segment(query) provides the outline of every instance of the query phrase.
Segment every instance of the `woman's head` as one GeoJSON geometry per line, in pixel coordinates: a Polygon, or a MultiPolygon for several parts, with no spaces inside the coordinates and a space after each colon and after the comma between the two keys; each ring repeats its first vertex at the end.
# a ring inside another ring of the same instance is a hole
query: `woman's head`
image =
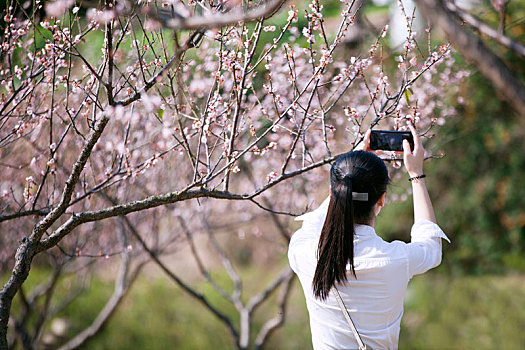
{"type": "Polygon", "coordinates": [[[366,201],[352,198],[351,205],[353,212],[347,212],[346,215],[353,215],[354,223],[361,224],[368,224],[374,215],[373,208],[382,194],[386,192],[387,187],[389,180],[388,175],[388,171],[382,159],[370,152],[360,151],[353,151],[344,154],[337,158],[330,170],[330,179],[332,196],[337,196],[341,203],[350,200],[350,196],[349,187],[356,193],[366,193],[368,198],[366,201]]]}
{"type": "Polygon", "coordinates": [[[331,194],[327,215],[321,233],[318,249],[318,262],[313,281],[313,290],[316,297],[325,299],[333,285],[346,279],[346,266],[350,262],[350,271],[355,275],[353,257],[354,224],[369,224],[375,216],[374,208],[380,197],[385,193],[389,181],[387,168],[382,160],[372,153],[363,151],[354,151],[343,154],[335,161],[330,170],[331,194]]]}

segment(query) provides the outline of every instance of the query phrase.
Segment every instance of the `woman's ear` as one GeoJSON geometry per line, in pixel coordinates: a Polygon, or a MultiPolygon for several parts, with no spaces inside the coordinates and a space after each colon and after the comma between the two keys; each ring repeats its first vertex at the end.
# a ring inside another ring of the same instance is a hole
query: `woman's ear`
{"type": "Polygon", "coordinates": [[[381,207],[383,207],[385,205],[386,199],[386,192],[384,192],[379,198],[377,202],[377,204],[381,207]]]}
{"type": "Polygon", "coordinates": [[[376,215],[377,217],[380,212],[385,203],[386,199],[386,192],[384,192],[379,198],[374,206],[375,213],[375,217],[376,215]]]}

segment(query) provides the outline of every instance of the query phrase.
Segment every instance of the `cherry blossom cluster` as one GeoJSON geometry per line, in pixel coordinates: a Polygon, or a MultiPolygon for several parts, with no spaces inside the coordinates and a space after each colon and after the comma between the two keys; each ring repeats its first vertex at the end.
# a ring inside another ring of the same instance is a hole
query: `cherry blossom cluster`
{"type": "MultiPolygon", "coordinates": [[[[108,125],[97,142],[75,190],[68,214],[103,208],[109,205],[107,195],[121,202],[138,200],[148,195],[198,188],[249,194],[264,188],[276,208],[299,212],[311,203],[311,194],[327,184],[322,162],[336,154],[356,146],[369,126],[404,129],[407,121],[414,121],[422,131],[457,115],[452,103],[460,102],[459,85],[469,73],[456,70],[448,44],[426,50],[419,45],[420,36],[411,30],[412,17],[407,15],[410,31],[402,52],[391,52],[386,37],[388,26],[378,29],[374,39],[360,53],[350,52],[344,45],[346,36],[352,29],[358,10],[353,2],[342,4],[341,17],[325,19],[322,3],[314,0],[302,8],[289,4],[281,23],[272,18],[249,24],[242,23],[198,32],[165,30],[154,18],[144,17],[145,10],[129,14],[111,5],[82,12],[72,1],[58,1],[47,6],[48,16],[44,18],[24,18],[7,9],[3,19],[7,24],[1,45],[4,58],[0,71],[0,159],[2,170],[0,216],[32,212],[1,224],[21,236],[45,213],[51,211],[60,199],[63,187],[80,152],[100,118],[109,117],[108,125]],[[295,179],[283,181],[290,173],[299,172],[295,179]]],[[[75,256],[78,247],[83,253],[104,256],[120,250],[117,240],[105,240],[105,235],[111,233],[111,223],[99,222],[97,239],[86,239],[93,228],[89,225],[77,227],[78,234],[64,241],[63,250],[75,256]]],[[[191,2],[177,2],[178,13],[196,17],[200,7],[191,2]]],[[[6,257],[20,237],[0,238],[2,255],[6,257]]],[[[252,214],[261,209],[246,200],[243,210],[252,214]]],[[[218,211],[224,210],[225,204],[210,201],[205,204],[218,211]]],[[[193,211],[199,203],[183,204],[193,211]]],[[[144,9],[154,5],[143,2],[138,5],[144,9]]]]}

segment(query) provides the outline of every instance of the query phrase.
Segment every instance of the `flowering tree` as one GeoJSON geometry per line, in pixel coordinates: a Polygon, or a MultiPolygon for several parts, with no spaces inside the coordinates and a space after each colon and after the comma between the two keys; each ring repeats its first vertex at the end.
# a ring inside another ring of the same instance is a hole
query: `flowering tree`
{"type": "Polygon", "coordinates": [[[0,77],[0,165],[1,169],[0,236],[2,271],[11,271],[0,293],[0,350],[15,342],[29,349],[42,344],[45,325],[81,291],[97,258],[121,257],[113,294],[90,326],[61,345],[66,349],[77,347],[94,335],[111,316],[147,261],[153,261],[194,300],[202,304],[224,324],[237,348],[260,347],[284,319],[285,306],[293,274],[286,266],[267,287],[244,301],[241,279],[215,234],[227,220],[226,230],[261,216],[272,219],[284,243],[288,240],[287,226],[279,216],[305,211],[310,196],[323,181],[321,167],[360,143],[366,130],[379,124],[401,130],[413,120],[424,133],[456,113],[443,102],[466,73],[453,71],[449,45],[431,46],[428,34],[419,36],[410,30],[414,15],[405,13],[409,34],[401,53],[390,55],[384,37],[389,27],[379,28],[367,52],[350,56],[342,44],[359,8],[353,2],[343,3],[339,19],[327,21],[323,16],[323,6],[316,0],[301,10],[292,4],[283,12],[284,1],[253,2],[169,1],[84,3],[83,9],[70,0],[42,3],[9,3],[4,15],[0,77]],[[178,249],[187,244],[205,281],[234,306],[240,316],[239,326],[160,259],[178,249]],[[213,280],[193,240],[196,233],[206,234],[234,284],[231,292],[213,280]],[[253,340],[251,330],[254,311],[279,287],[278,315],[266,321],[253,340]],[[34,264],[51,266],[49,278],[31,291],[23,286],[34,264]],[[56,302],[57,285],[65,282],[76,285],[56,302]],[[16,294],[21,296],[21,311],[13,314],[11,306],[16,294]],[[388,69],[388,62],[395,62],[396,69],[388,69]],[[437,70],[437,63],[447,63],[437,70]]]}

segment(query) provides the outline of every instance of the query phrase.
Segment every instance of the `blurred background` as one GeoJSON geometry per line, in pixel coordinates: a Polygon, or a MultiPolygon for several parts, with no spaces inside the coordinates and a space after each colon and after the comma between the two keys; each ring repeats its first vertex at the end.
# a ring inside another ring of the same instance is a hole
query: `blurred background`
{"type": "MultiPolygon", "coordinates": [[[[525,118],[503,99],[494,84],[482,75],[474,64],[455,51],[455,68],[471,72],[460,86],[460,94],[447,101],[459,114],[431,131],[436,135],[428,140],[427,149],[444,157],[425,162],[425,171],[438,222],[453,243],[443,243],[443,261],[439,267],[411,280],[406,298],[399,345],[400,349],[525,349],[525,165],[525,118]]],[[[83,345],[87,349],[234,349],[228,330],[217,318],[164,275],[157,265],[147,264],[115,312],[97,335],[83,345]]],[[[300,226],[289,216],[280,216],[279,225],[266,214],[233,227],[215,231],[217,241],[230,258],[248,295],[264,288],[287,264],[287,242],[276,232],[283,229],[290,233],[300,226]]],[[[97,260],[93,275],[66,309],[60,310],[46,328],[44,342],[50,349],[93,322],[113,292],[118,265],[115,257],[97,260]]],[[[270,335],[266,349],[310,349],[311,341],[307,311],[300,284],[294,279],[285,305],[284,324],[270,335]]],[[[384,24],[391,22],[391,38],[403,37],[397,33],[406,27],[394,1],[366,1],[346,45],[350,53],[368,47],[384,24]]],[[[412,206],[407,175],[393,176],[388,203],[377,219],[376,230],[385,240],[408,240],[412,221],[412,206]]],[[[188,247],[172,251],[165,262],[220,310],[239,323],[239,314],[202,277],[188,247]]],[[[226,290],[233,290],[233,283],[221,264],[221,258],[206,236],[195,237],[195,246],[212,277],[226,290]]],[[[525,1],[505,2],[506,34],[518,42],[525,43],[525,1]]],[[[493,1],[461,1],[462,5],[485,22],[497,28],[501,15],[493,1]]],[[[487,40],[486,44],[503,59],[519,81],[525,82],[525,60],[513,51],[487,40]]],[[[273,293],[268,304],[257,310],[251,332],[255,335],[266,319],[277,313],[278,293],[273,293]]],[[[36,264],[27,283],[28,290],[45,280],[51,273],[44,264],[36,264]]],[[[339,15],[340,1],[323,2],[326,22],[339,15]]],[[[312,193],[312,206],[318,206],[328,193],[328,176],[326,186],[312,193]]],[[[55,295],[66,294],[68,280],[64,278],[55,295]]],[[[443,40],[443,33],[434,29],[431,41],[443,40]]],[[[424,31],[428,24],[421,19],[418,30],[424,31]]],[[[23,306],[17,299],[13,308],[15,313],[23,306]]],[[[392,39],[390,43],[394,48],[403,44],[392,39]]],[[[171,230],[171,225],[165,224],[158,230],[171,230]]],[[[411,2],[405,1],[405,8],[411,12],[411,2]]],[[[282,18],[276,17],[273,24],[278,25],[282,18]]],[[[7,275],[3,274],[0,282],[5,283],[7,275]]],[[[235,203],[228,210],[235,213],[235,203]]],[[[298,8],[307,6],[297,1],[298,8]]],[[[322,171],[326,177],[327,166],[322,171]]]]}

